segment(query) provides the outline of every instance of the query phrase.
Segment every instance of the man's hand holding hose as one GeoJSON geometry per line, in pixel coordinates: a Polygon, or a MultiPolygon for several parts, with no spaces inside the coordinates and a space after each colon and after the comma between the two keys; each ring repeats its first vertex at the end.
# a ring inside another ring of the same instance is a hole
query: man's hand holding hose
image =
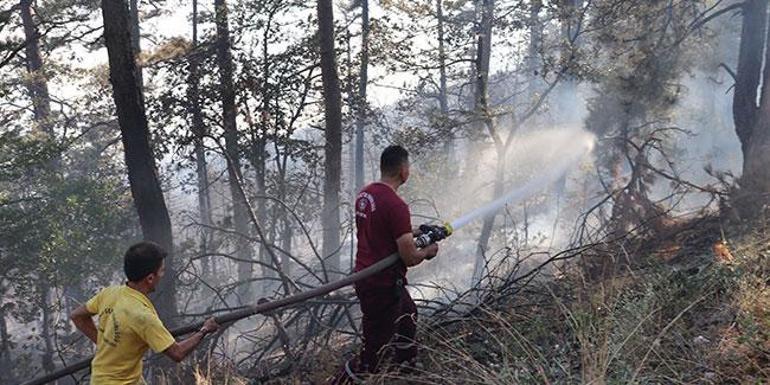
{"type": "Polygon", "coordinates": [[[214,333],[219,330],[219,326],[214,317],[212,317],[205,320],[203,325],[199,330],[204,336],[209,334],[214,333]]]}
{"type": "Polygon", "coordinates": [[[415,239],[415,246],[419,249],[425,250],[426,254],[425,259],[430,260],[437,254],[438,250],[437,242],[442,240],[452,234],[452,227],[447,223],[440,225],[436,225],[424,224],[419,227],[418,235],[415,239]]]}
{"type": "Polygon", "coordinates": [[[426,254],[425,258],[426,260],[430,260],[436,256],[439,250],[438,244],[437,243],[433,243],[433,244],[427,246],[427,247],[423,248],[423,250],[426,254]]]}

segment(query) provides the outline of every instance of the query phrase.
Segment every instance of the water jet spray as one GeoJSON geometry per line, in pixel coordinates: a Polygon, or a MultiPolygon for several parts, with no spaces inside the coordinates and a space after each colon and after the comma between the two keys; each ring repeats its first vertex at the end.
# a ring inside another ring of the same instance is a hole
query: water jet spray
{"type": "Polygon", "coordinates": [[[585,155],[592,151],[595,139],[593,135],[582,133],[575,139],[574,153],[570,156],[565,156],[552,167],[541,172],[522,186],[509,192],[489,203],[465,214],[451,222],[440,225],[420,225],[421,235],[415,238],[417,247],[422,248],[439,241],[449,236],[459,229],[475,221],[495,214],[505,205],[518,203],[530,197],[556,181],[561,177],[585,155]]]}

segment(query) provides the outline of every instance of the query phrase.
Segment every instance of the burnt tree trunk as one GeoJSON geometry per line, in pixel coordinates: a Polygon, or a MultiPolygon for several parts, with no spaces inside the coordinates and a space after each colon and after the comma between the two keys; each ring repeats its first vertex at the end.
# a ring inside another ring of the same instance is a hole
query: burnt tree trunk
{"type": "Polygon", "coordinates": [[[150,135],[144,106],[142,100],[135,55],[132,48],[128,23],[129,19],[129,9],[123,0],[102,0],[102,11],[104,23],[104,38],[109,58],[110,78],[124,150],[129,182],[134,203],[137,210],[144,239],[156,242],[169,252],[166,262],[166,278],[161,281],[155,296],[155,304],[161,317],[167,325],[174,326],[177,313],[175,298],[175,279],[176,275],[171,224],[157,172],[154,158],[149,139],[150,135]]]}
{"type": "MultiPolygon", "coordinates": [[[[235,91],[233,77],[233,65],[228,18],[228,10],[225,0],[215,0],[216,38],[216,56],[220,74],[220,94],[223,110],[223,119],[226,154],[230,161],[230,167],[228,167],[228,177],[231,194],[234,226],[236,232],[243,235],[248,235],[248,222],[246,202],[239,192],[237,183],[241,179],[241,168],[236,117],[235,91]]],[[[245,283],[252,278],[253,264],[246,262],[238,262],[238,280],[244,283],[240,287],[239,292],[240,298],[249,298],[251,283],[245,283]]],[[[251,259],[251,249],[247,239],[243,236],[237,235],[235,245],[235,256],[242,260],[251,259]]]]}
{"type": "Polygon", "coordinates": [[[743,21],[733,102],[733,116],[737,135],[741,143],[743,158],[743,174],[740,180],[741,190],[736,197],[737,204],[739,211],[748,217],[756,215],[758,209],[768,202],[768,194],[770,194],[770,81],[770,63],[766,63],[770,53],[767,48],[770,43],[767,38],[769,33],[767,16],[768,6],[767,0],[747,0],[743,6],[743,21]]]}
{"type": "MultiPolygon", "coordinates": [[[[198,50],[198,14],[197,10],[198,0],[192,0],[193,11],[192,16],[192,50],[189,59],[188,95],[192,129],[194,136],[194,150],[196,163],[198,210],[200,220],[203,226],[200,235],[199,249],[202,254],[206,254],[210,246],[212,234],[210,227],[213,223],[211,209],[211,202],[209,192],[208,170],[204,142],[204,137],[207,132],[202,113],[200,97],[200,62],[201,56],[198,50]]],[[[213,267],[208,257],[202,260],[204,278],[213,273],[213,267]]]]}
{"type": "Polygon", "coordinates": [[[743,22],[733,98],[733,119],[743,155],[743,173],[739,182],[740,188],[733,197],[737,213],[746,218],[755,217],[768,201],[770,193],[770,132],[770,82],[766,81],[770,75],[770,63],[766,63],[770,53],[766,48],[770,45],[767,14],[768,6],[767,0],[747,0],[743,5],[743,22]]]}
{"type": "Polygon", "coordinates": [[[323,88],[325,119],[325,176],[323,189],[324,197],[322,218],[323,222],[323,245],[322,250],[324,257],[329,261],[330,269],[334,271],[341,271],[339,247],[340,238],[339,197],[340,192],[342,135],[341,94],[336,64],[336,57],[334,47],[334,30],[333,7],[331,0],[318,0],[317,5],[318,21],[319,25],[318,36],[323,88]]]}
{"type": "Polygon", "coordinates": [[[767,8],[767,2],[762,0],[750,0],[745,3],[743,11],[743,21],[734,95],[733,96],[733,116],[737,134],[740,140],[745,163],[758,113],[758,107],[756,103],[758,88],[762,72],[762,55],[765,45],[763,37],[767,26],[766,12],[767,8]]]}

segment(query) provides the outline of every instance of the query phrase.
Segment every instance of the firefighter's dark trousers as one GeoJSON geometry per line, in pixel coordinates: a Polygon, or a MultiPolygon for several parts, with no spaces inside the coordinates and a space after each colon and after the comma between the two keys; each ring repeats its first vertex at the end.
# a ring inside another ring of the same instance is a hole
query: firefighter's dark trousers
{"type": "Polygon", "coordinates": [[[363,315],[362,323],[363,335],[363,349],[360,356],[360,372],[375,372],[378,368],[384,353],[384,347],[390,343],[394,350],[393,361],[397,364],[413,360],[417,354],[417,347],[414,340],[416,329],[417,310],[414,302],[405,287],[401,284],[397,284],[394,288],[378,288],[356,287],[356,291],[363,315]]]}
{"type": "Polygon", "coordinates": [[[417,353],[417,347],[414,341],[417,315],[416,307],[410,295],[403,285],[398,284],[394,287],[376,287],[356,286],[356,292],[359,299],[363,315],[362,323],[363,333],[363,348],[359,356],[347,362],[329,383],[335,385],[344,385],[356,383],[359,374],[374,373],[379,370],[383,360],[388,352],[387,346],[393,347],[393,363],[398,364],[413,361],[417,353]]]}

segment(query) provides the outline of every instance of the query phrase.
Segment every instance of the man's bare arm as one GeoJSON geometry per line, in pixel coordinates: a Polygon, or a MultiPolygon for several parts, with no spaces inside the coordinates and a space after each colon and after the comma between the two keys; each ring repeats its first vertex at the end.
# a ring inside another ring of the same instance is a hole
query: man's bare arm
{"type": "Polygon", "coordinates": [[[203,327],[192,335],[182,341],[173,343],[170,347],[163,351],[164,354],[176,362],[180,362],[196,348],[205,335],[216,331],[219,327],[213,318],[205,320],[203,327]]]}
{"type": "Polygon", "coordinates": [[[417,265],[423,261],[426,257],[435,256],[438,251],[438,244],[433,244],[423,249],[417,249],[415,245],[414,239],[411,233],[405,233],[396,240],[399,254],[405,265],[409,267],[417,265]]]}
{"type": "Polygon", "coordinates": [[[175,342],[168,348],[163,352],[164,354],[176,362],[181,362],[188,354],[192,352],[195,348],[201,341],[205,335],[205,333],[201,331],[194,332],[194,334],[180,342],[175,342]]]}
{"type": "Polygon", "coordinates": [[[76,327],[79,330],[89,338],[93,343],[97,343],[97,330],[92,317],[94,314],[89,312],[84,305],[80,305],[71,313],[70,318],[73,323],[76,327]]]}

